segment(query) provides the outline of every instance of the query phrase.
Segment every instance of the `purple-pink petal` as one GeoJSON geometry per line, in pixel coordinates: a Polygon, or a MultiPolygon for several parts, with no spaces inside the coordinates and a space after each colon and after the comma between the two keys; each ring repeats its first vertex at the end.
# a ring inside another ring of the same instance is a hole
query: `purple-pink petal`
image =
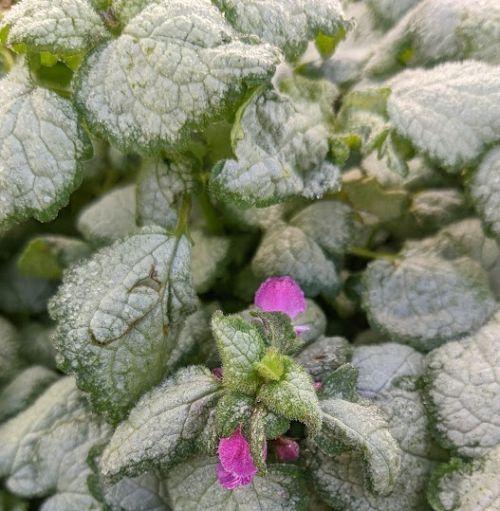
{"type": "Polygon", "coordinates": [[[281,436],[274,443],[274,448],[276,455],[277,459],[281,462],[292,462],[297,461],[300,451],[300,446],[296,441],[289,437],[281,436]]]}
{"type": "Polygon", "coordinates": [[[302,335],[301,334],[306,332],[310,330],[310,327],[306,325],[298,325],[294,327],[295,334],[298,336],[302,335]]]}
{"type": "Polygon", "coordinates": [[[287,314],[292,320],[301,313],[305,312],[307,305],[303,292],[297,283],[290,276],[282,276],[280,277],[271,277],[264,281],[256,292],[254,301],[255,305],[264,311],[269,312],[281,312],[287,314]]]}

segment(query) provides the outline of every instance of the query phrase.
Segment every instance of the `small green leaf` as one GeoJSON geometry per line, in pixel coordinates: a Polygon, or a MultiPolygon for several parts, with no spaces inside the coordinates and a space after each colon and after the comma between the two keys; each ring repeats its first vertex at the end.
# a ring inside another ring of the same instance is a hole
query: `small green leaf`
{"type": "Polygon", "coordinates": [[[223,379],[224,383],[229,389],[251,395],[255,394],[259,384],[259,380],[254,365],[259,362],[264,354],[265,343],[258,328],[247,322],[239,315],[225,316],[220,312],[216,312],[212,319],[212,329],[223,365],[224,374],[223,379]]]}
{"type": "Polygon", "coordinates": [[[249,424],[249,438],[250,450],[253,462],[260,472],[260,475],[265,475],[266,471],[266,458],[267,451],[266,428],[265,419],[267,415],[267,410],[261,406],[256,406],[251,413],[249,424]]]}
{"type": "Polygon", "coordinates": [[[309,437],[313,437],[319,432],[321,425],[321,414],[318,401],[311,377],[308,374],[301,366],[290,360],[286,360],[285,365],[285,372],[280,381],[262,384],[258,394],[257,400],[262,402],[269,410],[281,415],[290,420],[297,420],[307,425],[309,437]]]}
{"type": "Polygon", "coordinates": [[[300,345],[300,340],[297,336],[289,316],[283,313],[277,312],[265,312],[258,310],[253,310],[249,313],[257,319],[256,325],[260,328],[262,335],[268,344],[273,347],[279,352],[286,354],[294,353],[300,345]]]}
{"type": "Polygon", "coordinates": [[[268,382],[279,381],[282,379],[285,369],[286,357],[281,354],[275,349],[269,348],[259,362],[255,364],[255,368],[261,378],[268,382]]]}

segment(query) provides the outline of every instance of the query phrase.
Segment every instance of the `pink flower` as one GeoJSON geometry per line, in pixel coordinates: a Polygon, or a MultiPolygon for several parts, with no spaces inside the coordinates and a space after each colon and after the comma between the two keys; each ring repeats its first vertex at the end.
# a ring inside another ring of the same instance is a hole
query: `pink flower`
{"type": "Polygon", "coordinates": [[[297,460],[299,456],[300,449],[299,445],[296,441],[291,438],[285,436],[281,436],[276,440],[274,441],[273,445],[277,458],[281,462],[293,462],[297,460]]]}
{"type": "Polygon", "coordinates": [[[257,472],[257,469],[253,462],[250,452],[250,448],[248,442],[242,434],[240,425],[230,437],[221,439],[219,443],[218,450],[219,462],[217,466],[217,476],[220,484],[225,488],[231,490],[240,486],[244,486],[250,484],[257,472]]]}
{"type": "MultiPolygon", "coordinates": [[[[271,277],[264,281],[256,292],[254,302],[257,307],[266,312],[281,312],[286,314],[293,320],[307,309],[307,303],[305,299],[304,294],[299,285],[290,276],[283,276],[279,277],[271,277]]],[[[297,335],[309,330],[309,326],[299,325],[294,327],[297,335]]]]}
{"type": "Polygon", "coordinates": [[[219,367],[212,369],[212,373],[218,380],[222,380],[223,378],[223,368],[219,367]]]}

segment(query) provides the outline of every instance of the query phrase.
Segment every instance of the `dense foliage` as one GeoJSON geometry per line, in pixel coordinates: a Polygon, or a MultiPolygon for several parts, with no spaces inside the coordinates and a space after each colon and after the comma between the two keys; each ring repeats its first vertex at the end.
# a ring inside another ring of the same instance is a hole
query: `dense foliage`
{"type": "Polygon", "coordinates": [[[62,511],[321,510],[386,511],[492,511],[500,509],[500,7],[498,0],[0,0],[0,480],[0,510],[62,511]]]}

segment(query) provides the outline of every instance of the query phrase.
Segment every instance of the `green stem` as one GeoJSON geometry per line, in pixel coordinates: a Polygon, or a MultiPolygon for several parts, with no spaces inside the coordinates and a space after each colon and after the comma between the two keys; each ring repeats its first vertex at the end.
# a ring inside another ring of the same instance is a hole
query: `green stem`
{"type": "Polygon", "coordinates": [[[178,215],[178,220],[175,232],[176,237],[179,238],[183,235],[187,234],[189,225],[189,219],[191,207],[191,198],[189,193],[185,193],[182,200],[178,215]]]}
{"type": "Polygon", "coordinates": [[[202,211],[206,224],[207,229],[211,234],[218,235],[223,234],[222,224],[220,220],[217,212],[213,206],[208,195],[208,194],[204,185],[202,191],[197,195],[198,203],[202,211]]]}
{"type": "Polygon", "coordinates": [[[400,260],[401,258],[399,255],[390,253],[378,252],[368,249],[360,247],[350,247],[349,253],[356,256],[369,259],[384,259],[392,262],[400,260]]]}

